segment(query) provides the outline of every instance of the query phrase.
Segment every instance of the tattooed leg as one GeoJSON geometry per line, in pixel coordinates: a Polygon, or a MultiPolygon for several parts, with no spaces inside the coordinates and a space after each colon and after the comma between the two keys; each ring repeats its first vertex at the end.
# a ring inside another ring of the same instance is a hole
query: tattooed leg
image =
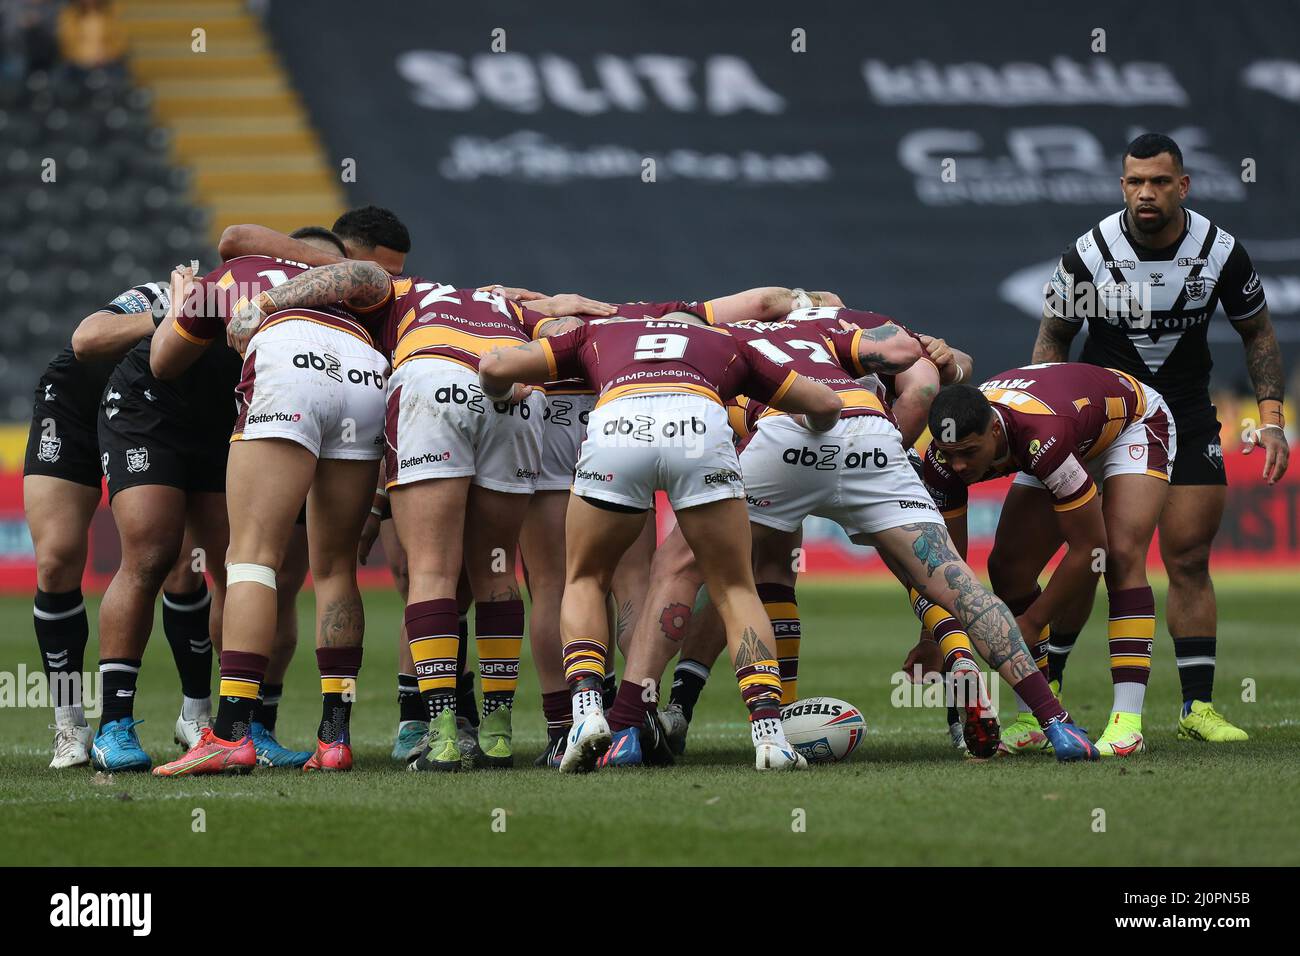
{"type": "Polygon", "coordinates": [[[614,639],[626,657],[633,630],[645,604],[650,581],[651,564],[655,549],[656,529],[654,520],[647,520],[638,538],[623,556],[612,578],[612,590],[615,602],[614,639]]]}
{"type": "Polygon", "coordinates": [[[967,631],[977,652],[1013,686],[1037,670],[1012,615],[1006,606],[985,587],[956,552],[945,527],[934,523],[917,523],[886,530],[870,537],[883,559],[903,584],[911,586],[954,616],[967,631]]]}
{"type": "Polygon", "coordinates": [[[696,596],[703,579],[696,565],[695,556],[683,536],[680,528],[675,528],[655,551],[651,561],[647,591],[643,601],[643,611],[637,616],[629,644],[624,649],[626,659],[623,674],[624,681],[660,680],[669,661],[681,651],[684,640],[692,624],[692,610],[696,596]]]}
{"type": "Polygon", "coordinates": [[[738,683],[753,722],[779,721],[781,685],[771,624],[757,594],[752,571],[748,514],[744,501],[727,499],[679,511],[678,519],[684,536],[694,551],[712,601],[723,621],[738,683]]]}

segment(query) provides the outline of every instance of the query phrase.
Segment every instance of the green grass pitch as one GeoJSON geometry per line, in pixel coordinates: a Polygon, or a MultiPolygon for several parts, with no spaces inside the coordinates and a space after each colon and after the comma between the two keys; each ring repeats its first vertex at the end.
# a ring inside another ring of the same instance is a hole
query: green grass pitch
{"type": "MultiPolygon", "coordinates": [[[[890,679],[915,637],[915,623],[899,588],[884,584],[808,584],[799,588],[804,630],[801,694],[842,696],[863,710],[869,728],[864,743],[850,761],[796,775],[756,774],[738,693],[729,671],[718,668],[699,705],[686,757],[672,770],[606,771],[577,779],[529,766],[544,740],[538,693],[526,659],[515,724],[520,769],[433,777],[406,773],[388,757],[395,724],[395,644],[401,609],[394,594],[368,593],[368,643],[353,720],[356,772],[333,777],[261,769],[249,777],[163,780],[127,775],[97,780],[90,771],[48,771],[49,711],[20,708],[0,710],[0,863],[49,865],[210,864],[366,865],[641,864],[1056,865],[1288,864],[1300,863],[1300,662],[1295,653],[1294,578],[1253,576],[1222,580],[1217,705],[1252,735],[1247,744],[1214,747],[1175,740],[1178,683],[1167,633],[1158,635],[1146,724],[1151,752],[1125,762],[1059,767],[1051,757],[1025,756],[981,763],[962,761],[950,750],[941,711],[892,707],[890,679]],[[1247,679],[1255,681],[1255,701],[1241,700],[1247,679]]],[[[180,690],[159,621],[144,663],[137,709],[143,743],[157,761],[170,758],[180,690]]],[[[1103,604],[1099,606],[1066,671],[1066,703],[1095,737],[1110,708],[1103,604]]],[[[317,683],[309,641],[304,641],[287,681],[279,728],[283,743],[307,748],[318,717],[317,683]]],[[[27,599],[0,600],[0,671],[39,667],[27,599]]],[[[304,635],[310,635],[311,598],[299,602],[304,635]]],[[[1014,712],[1014,699],[1003,687],[1002,710],[1014,712]]]]}

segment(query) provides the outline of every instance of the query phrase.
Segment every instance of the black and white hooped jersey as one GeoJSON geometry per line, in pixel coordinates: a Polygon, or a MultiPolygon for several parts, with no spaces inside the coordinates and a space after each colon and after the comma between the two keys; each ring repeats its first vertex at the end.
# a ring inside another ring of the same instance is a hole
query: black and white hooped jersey
{"type": "Polygon", "coordinates": [[[1262,285],[1241,242],[1200,214],[1184,208],[1186,224],[1181,238],[1165,249],[1150,249],[1131,239],[1124,210],[1111,215],[1076,240],[1064,253],[1045,291],[1047,312],[1065,321],[1088,324],[1088,336],[1079,361],[1120,369],[1162,393],[1181,426],[1214,422],[1208,390],[1212,359],[1207,339],[1208,325],[1220,301],[1229,320],[1236,322],[1256,316],[1267,305],[1262,285]]]}

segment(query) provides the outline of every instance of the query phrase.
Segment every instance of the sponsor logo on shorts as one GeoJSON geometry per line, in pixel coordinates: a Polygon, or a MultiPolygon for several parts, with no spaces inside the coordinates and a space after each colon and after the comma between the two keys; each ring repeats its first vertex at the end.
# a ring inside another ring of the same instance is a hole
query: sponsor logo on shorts
{"type": "Polygon", "coordinates": [[[457,384],[438,387],[433,392],[433,397],[436,402],[444,404],[462,405],[479,414],[484,414],[486,410],[481,389],[473,384],[467,388],[457,384]]]}
{"type": "Polygon", "coordinates": [[[521,468],[516,468],[516,477],[534,480],[538,478],[540,473],[537,471],[521,468]]]}
{"type": "MultiPolygon", "coordinates": [[[[787,464],[813,468],[817,470],[830,471],[836,470],[839,466],[837,459],[841,451],[841,445],[822,445],[815,451],[804,446],[786,449],[782,454],[782,460],[787,464]]],[[[843,467],[847,469],[858,469],[870,467],[884,468],[890,464],[889,454],[882,448],[878,447],[864,452],[852,451],[843,457],[843,467]]]]}
{"type": "Polygon", "coordinates": [[[901,510],[927,510],[932,511],[936,510],[933,505],[927,502],[911,500],[901,500],[897,502],[901,510]]]}
{"type": "Polygon", "coordinates": [[[600,447],[636,447],[683,448],[688,459],[700,458],[707,443],[720,441],[708,437],[710,431],[707,420],[696,415],[667,419],[645,413],[593,421],[587,438],[600,447]]]}
{"type": "Polygon", "coordinates": [[[278,422],[289,423],[295,423],[300,421],[302,417],[301,413],[289,413],[278,411],[274,412],[249,414],[246,419],[246,425],[265,424],[278,422]]]}
{"type": "Polygon", "coordinates": [[[101,454],[101,469],[105,477],[107,478],[109,473],[109,463],[110,457],[109,453],[106,452],[101,454]]]}
{"type": "MultiPolygon", "coordinates": [[[[570,416],[575,404],[571,399],[559,398],[549,398],[544,412],[544,420],[551,424],[562,427],[571,427],[574,423],[574,419],[570,416]]],[[[584,409],[577,415],[577,421],[584,426],[589,423],[590,409],[584,409]]]]}
{"type": "Polygon", "coordinates": [[[577,468],[575,476],[578,479],[605,482],[612,482],[614,479],[614,472],[604,473],[577,468]]]}
{"type": "Polygon", "coordinates": [[[1145,446],[1140,444],[1130,444],[1128,447],[1128,451],[1131,458],[1135,461],[1141,460],[1145,451],[1145,446]]]}
{"type": "Polygon", "coordinates": [[[1204,455],[1213,468],[1222,470],[1224,466],[1222,445],[1220,439],[1217,437],[1207,445],[1204,451],[1204,455]]]}
{"type": "Polygon", "coordinates": [[[735,482],[734,481],[740,480],[740,476],[737,472],[727,469],[704,475],[704,481],[706,485],[735,482]]]}
{"type": "Polygon", "coordinates": [[[322,372],[328,377],[339,383],[349,382],[353,384],[370,385],[380,390],[384,390],[385,382],[383,374],[367,369],[344,369],[339,358],[328,352],[321,355],[309,350],[309,352],[296,354],[292,361],[295,368],[312,369],[322,372]]]}
{"type": "Polygon", "coordinates": [[[54,463],[59,460],[61,448],[61,439],[54,437],[41,437],[37,453],[37,459],[43,462],[50,463],[54,463]]]}
{"type": "Polygon", "coordinates": [[[771,507],[772,502],[770,498],[756,498],[752,495],[746,494],[746,502],[750,505],[761,508],[771,507]]]}
{"type": "Polygon", "coordinates": [[[399,464],[399,469],[406,469],[424,464],[443,463],[451,460],[452,454],[450,450],[439,453],[426,452],[425,454],[400,459],[399,464]]]}
{"type": "Polygon", "coordinates": [[[148,470],[150,465],[148,449],[145,447],[127,449],[125,452],[128,473],[142,473],[148,470]]]}

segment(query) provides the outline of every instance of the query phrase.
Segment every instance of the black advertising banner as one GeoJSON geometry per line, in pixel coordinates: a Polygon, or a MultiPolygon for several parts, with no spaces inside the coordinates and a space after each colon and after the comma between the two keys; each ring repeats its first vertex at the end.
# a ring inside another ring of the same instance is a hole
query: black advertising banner
{"type": "MultiPolygon", "coordinates": [[[[337,164],[356,163],[350,201],[391,206],[412,226],[415,271],[459,285],[492,281],[620,299],[699,298],[767,283],[833,289],[850,304],[884,311],[971,350],[985,374],[1028,361],[1045,281],[1065,245],[1121,205],[1118,157],[1134,134],[1164,131],[1180,142],[1192,182],[1189,204],[1244,242],[1262,278],[1290,368],[1295,368],[1300,332],[1300,4],[1189,2],[1173,8],[1109,4],[929,4],[597,2],[466,4],[317,0],[309,5],[274,1],[267,12],[273,35],[337,164]]],[[[1239,342],[1221,313],[1211,325],[1218,385],[1245,387],[1239,342]]]]}

